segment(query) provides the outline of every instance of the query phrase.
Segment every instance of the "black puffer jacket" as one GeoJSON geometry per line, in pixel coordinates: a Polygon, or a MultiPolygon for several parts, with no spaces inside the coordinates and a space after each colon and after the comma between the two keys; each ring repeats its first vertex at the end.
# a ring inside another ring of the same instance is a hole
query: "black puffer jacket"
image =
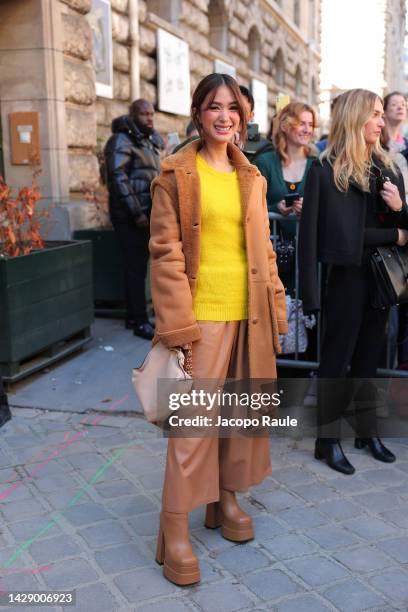
{"type": "Polygon", "coordinates": [[[150,186],[152,180],[160,173],[160,158],[159,153],[163,146],[163,142],[159,134],[154,131],[149,137],[142,133],[132,119],[128,116],[122,116],[112,121],[112,130],[113,134],[108,140],[104,150],[106,170],[106,177],[109,194],[109,209],[112,222],[134,222],[143,214],[150,216],[151,205],[150,186]]]}

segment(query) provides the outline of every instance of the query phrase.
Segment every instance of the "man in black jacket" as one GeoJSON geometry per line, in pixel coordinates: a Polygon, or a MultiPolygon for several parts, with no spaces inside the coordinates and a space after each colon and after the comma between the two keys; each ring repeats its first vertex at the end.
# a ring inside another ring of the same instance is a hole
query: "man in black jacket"
{"type": "Polygon", "coordinates": [[[246,142],[245,142],[242,150],[247,158],[252,164],[256,163],[255,160],[259,155],[267,151],[273,150],[274,146],[272,141],[261,136],[258,125],[253,123],[255,112],[254,110],[255,102],[254,98],[250,90],[241,84],[240,89],[246,108],[248,119],[248,137],[246,142]]]}
{"type": "Polygon", "coordinates": [[[138,99],[130,105],[129,115],[119,117],[112,122],[112,134],[105,147],[105,159],[107,184],[109,192],[109,210],[112,223],[117,234],[124,257],[127,312],[126,327],[134,329],[134,334],[151,340],[155,330],[147,318],[145,291],[145,282],[148,262],[149,222],[151,207],[150,184],[160,171],[160,150],[164,148],[164,144],[160,136],[153,128],[154,109],[151,103],[143,99],[138,99]]]}

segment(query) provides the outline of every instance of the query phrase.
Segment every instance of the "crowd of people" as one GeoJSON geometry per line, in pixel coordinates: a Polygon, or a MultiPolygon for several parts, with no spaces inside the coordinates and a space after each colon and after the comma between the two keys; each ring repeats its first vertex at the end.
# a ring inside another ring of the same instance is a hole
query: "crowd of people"
{"type": "MultiPolygon", "coordinates": [[[[349,369],[352,380],[374,378],[384,347],[389,310],[373,307],[370,256],[375,247],[389,245],[405,246],[408,241],[408,218],[406,195],[408,190],[407,141],[400,132],[407,115],[405,96],[395,91],[384,98],[360,88],[343,93],[333,103],[330,133],[315,145],[316,110],[301,102],[291,101],[274,118],[269,139],[261,137],[251,123],[255,106],[251,92],[228,75],[210,74],[199,83],[193,95],[187,139],[173,154],[164,156],[165,144],[153,127],[154,108],[147,100],[135,100],[127,116],[116,119],[104,151],[111,220],[124,256],[127,304],[126,326],[137,335],[184,351],[186,372],[197,379],[277,379],[276,356],[280,351],[279,336],[287,332],[285,293],[293,291],[293,275],[279,270],[270,237],[269,212],[279,213],[281,240],[296,241],[296,222],[299,226],[298,252],[300,289],[305,314],[323,312],[324,329],[318,377],[331,383],[318,388],[318,432],[314,456],[345,475],[356,471],[343,452],[339,422],[356,389],[344,383],[349,369]],[[145,283],[149,253],[151,260],[151,286],[156,325],[147,317],[145,283]],[[317,270],[319,261],[325,268],[323,293],[317,270]]],[[[196,507],[206,505],[205,526],[220,529],[222,537],[242,543],[255,537],[251,517],[239,505],[235,495],[262,481],[271,471],[269,436],[217,438],[216,437],[169,437],[156,558],[164,567],[164,575],[178,586],[196,583],[200,578],[199,563],[188,538],[188,513],[196,507]]],[[[388,463],[397,459],[377,435],[374,389],[369,384],[358,389],[355,448],[367,449],[375,459],[388,463]]],[[[402,368],[408,365],[408,309],[405,305],[394,307],[400,341],[399,359],[402,368]]]]}
{"type": "MultiPolygon", "coordinates": [[[[268,211],[280,214],[279,230],[283,241],[296,241],[296,222],[300,224],[297,248],[300,274],[300,293],[305,314],[323,311],[324,329],[318,377],[331,382],[318,388],[318,432],[314,456],[345,475],[356,471],[343,452],[340,439],[340,421],[356,389],[344,383],[349,368],[352,380],[374,378],[385,343],[388,309],[373,308],[369,260],[372,250],[379,245],[407,245],[408,216],[406,203],[407,143],[399,131],[406,116],[406,101],[397,91],[381,100],[376,94],[359,89],[344,93],[333,102],[330,134],[314,145],[317,117],[313,108],[301,102],[289,102],[273,119],[270,138],[262,138],[252,124],[254,101],[250,91],[228,75],[212,74],[201,80],[193,95],[187,140],[159,164],[160,150],[155,150],[157,166],[149,165],[155,177],[151,184],[150,225],[151,282],[156,324],[154,342],[183,349],[187,371],[196,379],[275,379],[280,334],[287,333],[285,294],[293,291],[293,274],[279,268],[271,243],[268,211]],[[317,276],[317,263],[324,264],[323,287],[317,276]]],[[[224,438],[200,437],[169,438],[156,559],[164,565],[164,575],[178,585],[197,583],[201,572],[188,538],[188,513],[197,506],[207,505],[205,525],[210,528],[220,527],[222,536],[237,542],[255,537],[251,517],[240,508],[235,493],[261,482],[270,471],[269,437],[224,438]]],[[[374,389],[369,384],[358,389],[355,448],[366,449],[379,461],[392,462],[396,459],[377,434],[374,389]]],[[[119,193],[124,207],[129,197],[137,202],[128,207],[128,222],[139,226],[141,182],[123,186],[123,171],[130,173],[131,156],[115,168],[107,157],[108,183],[115,199],[119,193]],[[120,190],[111,186],[119,179],[120,190]]],[[[403,305],[399,312],[399,327],[406,330],[406,311],[403,305]]],[[[154,150],[154,135],[145,133],[146,149],[154,150]]],[[[141,320],[129,303],[128,322],[141,320]]],[[[105,148],[111,157],[115,135],[105,148]]],[[[138,114],[132,116],[140,129],[138,114]]]]}

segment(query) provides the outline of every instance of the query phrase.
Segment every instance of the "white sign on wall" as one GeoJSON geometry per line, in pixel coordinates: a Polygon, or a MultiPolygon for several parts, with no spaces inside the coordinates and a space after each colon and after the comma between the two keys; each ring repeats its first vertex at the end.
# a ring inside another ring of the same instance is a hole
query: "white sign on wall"
{"type": "Polygon", "coordinates": [[[214,63],[214,72],[223,74],[227,74],[235,78],[236,78],[236,71],[235,67],[221,60],[215,58],[214,63]]]}
{"type": "Polygon", "coordinates": [[[264,134],[266,134],[268,130],[268,89],[266,83],[263,82],[257,79],[251,79],[251,91],[254,98],[255,106],[255,111],[254,122],[259,125],[259,131],[264,134]]]}
{"type": "Polygon", "coordinates": [[[175,114],[189,116],[191,101],[190,86],[189,48],[187,43],[163,30],[159,29],[157,32],[157,57],[158,79],[158,108],[162,111],[175,114]]]}
{"type": "Polygon", "coordinates": [[[86,16],[91,27],[93,42],[93,53],[92,57],[96,76],[96,94],[102,97],[113,98],[113,74],[112,41],[111,7],[110,0],[92,0],[92,7],[91,12],[86,16]]]}

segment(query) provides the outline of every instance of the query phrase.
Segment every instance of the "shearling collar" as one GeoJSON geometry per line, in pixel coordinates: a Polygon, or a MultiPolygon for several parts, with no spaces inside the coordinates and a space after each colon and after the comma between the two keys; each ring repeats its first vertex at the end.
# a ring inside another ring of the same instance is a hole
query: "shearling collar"
{"type": "MultiPolygon", "coordinates": [[[[162,161],[161,168],[162,171],[169,171],[182,168],[193,172],[196,168],[196,156],[198,151],[201,146],[201,140],[198,139],[186,145],[175,154],[169,156],[162,161]]],[[[244,168],[252,174],[257,174],[258,170],[256,166],[251,165],[245,156],[236,145],[228,143],[227,148],[227,154],[235,168],[240,169],[244,168]]]]}

